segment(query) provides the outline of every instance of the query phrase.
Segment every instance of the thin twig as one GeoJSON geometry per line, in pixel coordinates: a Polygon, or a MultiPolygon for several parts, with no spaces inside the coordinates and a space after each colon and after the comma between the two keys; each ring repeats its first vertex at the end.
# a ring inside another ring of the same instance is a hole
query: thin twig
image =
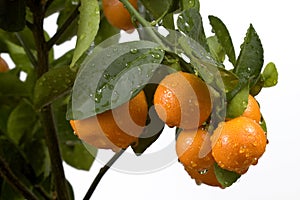
{"type": "Polygon", "coordinates": [[[0,176],[2,176],[6,182],[8,182],[11,186],[17,190],[27,199],[35,200],[39,200],[39,199],[35,194],[31,192],[29,188],[27,188],[25,184],[23,184],[19,178],[11,171],[7,163],[0,157],[0,176]]]}
{"type": "Polygon", "coordinates": [[[22,38],[20,34],[17,32],[16,31],[15,35],[20,43],[24,49],[25,52],[33,66],[36,67],[38,64],[36,59],[30,49],[26,43],[22,38]]]}
{"type": "Polygon", "coordinates": [[[76,7],[75,9],[63,24],[57,31],[53,37],[47,42],[47,49],[50,50],[58,40],[65,31],[76,18],[79,14],[79,12],[80,2],[76,7]]]}
{"type": "Polygon", "coordinates": [[[115,153],[115,155],[110,159],[106,165],[102,167],[92,183],[85,196],[83,200],[89,200],[96,188],[98,184],[101,180],[102,178],[105,174],[119,157],[124,153],[126,149],[121,149],[119,152],[115,153]]]}

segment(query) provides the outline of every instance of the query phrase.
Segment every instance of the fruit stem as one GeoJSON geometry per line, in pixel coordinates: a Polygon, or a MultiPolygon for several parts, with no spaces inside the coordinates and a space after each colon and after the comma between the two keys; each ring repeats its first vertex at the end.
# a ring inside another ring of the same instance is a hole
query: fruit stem
{"type": "Polygon", "coordinates": [[[87,192],[83,200],[89,200],[102,178],[105,174],[110,168],[117,160],[126,150],[127,149],[121,149],[119,152],[115,153],[115,154],[107,163],[107,164],[102,167],[95,178],[87,192]]]}
{"type": "Polygon", "coordinates": [[[158,36],[154,29],[152,27],[151,23],[144,19],[140,14],[131,4],[128,0],[119,0],[124,6],[128,11],[132,17],[138,21],[142,26],[147,28],[146,31],[148,31],[151,37],[165,50],[167,49],[161,40],[158,36]]]}

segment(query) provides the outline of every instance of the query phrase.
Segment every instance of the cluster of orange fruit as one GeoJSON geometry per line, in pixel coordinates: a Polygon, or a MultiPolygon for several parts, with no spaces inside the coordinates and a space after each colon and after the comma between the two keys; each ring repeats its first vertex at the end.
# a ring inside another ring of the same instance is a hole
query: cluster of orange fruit
{"type": "Polygon", "coordinates": [[[224,122],[219,123],[218,127],[214,130],[213,134],[208,133],[204,126],[209,117],[212,110],[212,105],[209,90],[205,83],[201,79],[195,75],[183,72],[179,72],[169,75],[164,78],[157,89],[154,98],[154,104],[157,112],[161,119],[169,126],[175,126],[182,129],[176,141],[176,152],[180,161],[188,173],[198,184],[202,183],[213,186],[225,187],[218,180],[214,171],[216,164],[223,169],[240,174],[244,174],[248,169],[250,165],[255,165],[258,161],[265,151],[267,140],[266,134],[259,124],[261,117],[260,108],[257,102],[253,96],[249,95],[247,107],[242,115],[233,119],[228,119],[224,122]]]}
{"type": "MultiPolygon", "coordinates": [[[[261,119],[260,107],[254,97],[249,95],[247,108],[241,116],[231,119],[227,119],[219,124],[211,135],[205,128],[208,123],[212,110],[212,103],[209,88],[203,80],[196,75],[181,71],[167,75],[159,84],[155,91],[153,103],[156,111],[160,119],[167,125],[171,127],[177,127],[182,130],[179,134],[176,141],[176,152],[180,161],[190,176],[195,180],[197,184],[203,183],[214,186],[224,187],[217,179],[214,169],[216,164],[223,169],[240,174],[244,174],[250,166],[256,164],[265,151],[267,140],[266,134],[259,123],[261,119]]],[[[136,145],[146,123],[148,107],[145,95],[142,90],[138,95],[133,98],[128,102],[112,110],[81,120],[71,120],[70,122],[74,131],[81,139],[98,148],[105,149],[111,149],[116,152],[121,148],[126,148],[131,145],[136,145]]]]}

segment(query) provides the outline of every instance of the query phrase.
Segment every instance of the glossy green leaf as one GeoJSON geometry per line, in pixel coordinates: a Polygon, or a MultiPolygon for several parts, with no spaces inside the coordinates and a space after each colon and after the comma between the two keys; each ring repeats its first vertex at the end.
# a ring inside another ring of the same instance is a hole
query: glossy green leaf
{"type": "Polygon", "coordinates": [[[51,2],[50,6],[47,8],[46,12],[45,16],[46,14],[46,18],[47,17],[57,12],[58,12],[62,11],[65,7],[66,0],[56,0],[52,2],[51,2]]]}
{"type": "Polygon", "coordinates": [[[25,52],[23,48],[23,47],[20,46],[16,44],[9,41],[6,41],[7,49],[8,47],[9,54],[13,61],[16,66],[26,71],[33,69],[33,66],[25,52]]]}
{"type": "Polygon", "coordinates": [[[0,28],[10,32],[14,32],[21,31],[25,26],[25,13],[26,15],[25,8],[25,1],[23,0],[17,0],[9,1],[5,0],[7,1],[0,1],[0,28]]]}
{"type": "Polygon", "coordinates": [[[34,90],[34,99],[33,97],[34,104],[36,108],[40,108],[44,106],[49,104],[59,97],[69,92],[70,92],[72,86],[74,82],[76,76],[76,72],[72,71],[66,64],[66,66],[55,68],[53,68],[46,73],[39,79],[37,81],[34,90]]]}
{"type": "Polygon", "coordinates": [[[141,0],[141,1],[145,7],[151,14],[156,20],[165,14],[166,14],[173,11],[177,8],[178,2],[177,0],[163,0],[165,1],[157,0],[141,0]]]}
{"type": "Polygon", "coordinates": [[[31,130],[37,119],[37,117],[33,108],[28,102],[24,101],[20,101],[20,102],[16,108],[12,111],[8,119],[7,126],[7,133],[8,135],[11,139],[13,141],[18,145],[20,141],[26,134],[30,134],[31,130]]]}
{"type": "Polygon", "coordinates": [[[211,36],[207,38],[207,43],[209,47],[209,50],[213,58],[217,61],[221,63],[225,60],[225,52],[223,48],[219,42],[218,41],[217,37],[215,36],[211,36]]]}
{"type": "Polygon", "coordinates": [[[242,86],[242,87],[238,93],[228,102],[227,109],[227,118],[234,118],[239,116],[242,115],[242,114],[246,108],[248,103],[249,90],[249,86],[247,84],[246,86],[242,86]]]}
{"type": "Polygon", "coordinates": [[[262,75],[263,81],[264,79],[264,83],[263,87],[271,87],[275,86],[278,82],[278,72],[276,67],[274,63],[270,62],[272,63],[268,63],[263,71],[262,75]]]}
{"type": "Polygon", "coordinates": [[[202,46],[203,46],[206,51],[209,51],[209,49],[206,38],[203,26],[202,19],[202,18],[198,10],[194,8],[189,8],[191,9],[184,10],[178,17],[177,21],[177,25],[180,31],[181,31],[189,37],[193,39],[197,42],[202,46]]]}
{"type": "Polygon", "coordinates": [[[241,44],[241,49],[234,72],[240,79],[242,83],[250,82],[250,87],[252,87],[256,82],[260,75],[264,60],[263,49],[261,42],[257,33],[252,25],[251,24],[249,28],[247,31],[246,36],[242,45],[241,44]]]}
{"type": "Polygon", "coordinates": [[[224,84],[225,90],[226,94],[227,93],[235,89],[238,85],[239,84],[239,80],[237,76],[233,73],[232,72],[220,67],[221,68],[218,68],[220,74],[224,84]]]}
{"type": "Polygon", "coordinates": [[[74,51],[73,49],[67,52],[63,55],[55,60],[50,64],[52,69],[53,68],[63,67],[67,65],[70,65],[71,62],[73,57],[74,51]]]}
{"type": "Polygon", "coordinates": [[[214,168],[215,173],[216,177],[219,182],[224,188],[227,187],[231,186],[234,183],[239,179],[241,175],[234,172],[223,169],[220,167],[215,163],[214,168]]]}
{"type": "Polygon", "coordinates": [[[111,37],[119,33],[120,31],[120,29],[116,28],[109,23],[106,18],[102,18],[101,21],[99,29],[94,41],[95,45],[97,45],[99,44],[110,37],[111,37]]]}
{"type": "Polygon", "coordinates": [[[81,3],[80,10],[79,8],[80,14],[78,27],[77,38],[76,47],[75,49],[73,58],[70,67],[73,68],[76,62],[90,46],[94,40],[98,30],[100,21],[100,14],[98,2],[97,0],[82,0],[81,3]]]}
{"type": "Polygon", "coordinates": [[[14,71],[10,71],[5,73],[0,73],[0,86],[1,84],[0,91],[0,96],[12,96],[19,97],[23,96],[27,97],[31,95],[31,89],[29,85],[25,82],[22,82],[17,75],[14,74],[14,71]]]}
{"type": "Polygon", "coordinates": [[[158,45],[155,43],[147,41],[133,41],[114,45],[104,48],[101,45],[94,49],[92,54],[87,58],[83,64],[82,69],[78,74],[73,88],[71,104],[69,105],[68,114],[68,119],[82,119],[115,108],[124,103],[137,94],[150,79],[157,68],[163,59],[164,55],[164,51],[157,49],[158,45]]]}
{"type": "Polygon", "coordinates": [[[218,39],[219,42],[222,46],[228,57],[230,62],[234,65],[235,65],[236,61],[236,57],[234,48],[231,37],[227,28],[223,22],[218,18],[214,16],[209,16],[209,20],[215,34],[218,39]]]}
{"type": "Polygon", "coordinates": [[[71,166],[78,169],[85,170],[89,170],[93,162],[96,155],[97,151],[96,149],[90,148],[86,145],[76,136],[75,136],[73,131],[69,123],[65,118],[67,106],[67,100],[63,98],[57,101],[52,104],[55,122],[56,130],[57,130],[60,144],[63,160],[71,166]]]}
{"type": "Polygon", "coordinates": [[[180,0],[180,5],[182,10],[185,10],[191,8],[196,8],[199,12],[200,8],[200,4],[199,0],[180,0]]]}

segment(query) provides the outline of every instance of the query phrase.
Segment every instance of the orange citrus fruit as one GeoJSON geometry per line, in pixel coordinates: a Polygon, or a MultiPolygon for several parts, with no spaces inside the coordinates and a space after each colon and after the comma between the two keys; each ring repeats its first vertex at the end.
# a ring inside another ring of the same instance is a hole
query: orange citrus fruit
{"type": "Polygon", "coordinates": [[[133,98],[128,102],[112,110],[105,111],[105,112],[85,119],[79,120],[71,120],[70,122],[73,129],[75,133],[79,138],[88,143],[98,148],[107,149],[111,149],[115,151],[121,148],[126,148],[129,146],[137,143],[139,135],[141,134],[146,123],[148,108],[145,95],[142,90],[138,95],[133,98]]]}
{"type": "Polygon", "coordinates": [[[261,118],[261,114],[259,105],[255,98],[251,95],[249,95],[248,98],[248,103],[246,108],[243,114],[242,115],[242,116],[250,118],[254,120],[255,120],[258,124],[261,118]]]}
{"type": "Polygon", "coordinates": [[[0,56],[0,72],[5,72],[9,70],[9,69],[8,65],[4,59],[0,56]]]}
{"type": "Polygon", "coordinates": [[[214,162],[214,158],[212,156],[211,152],[211,148],[210,135],[204,129],[200,128],[199,129],[193,130],[185,130],[181,131],[176,141],[176,152],[180,162],[187,168],[192,168],[198,170],[198,171],[205,170],[211,166],[214,162]]]}
{"type": "Polygon", "coordinates": [[[158,115],[167,125],[171,127],[176,126],[185,129],[195,129],[201,126],[208,118],[212,110],[212,106],[209,89],[208,88],[204,81],[203,81],[198,77],[196,75],[184,72],[175,72],[175,73],[167,75],[159,84],[155,92],[154,97],[154,103],[155,109],[158,115]]]}
{"type": "Polygon", "coordinates": [[[223,188],[223,187],[219,182],[216,177],[214,169],[214,165],[211,165],[210,167],[205,170],[201,171],[195,170],[196,169],[185,168],[185,169],[187,172],[191,177],[191,178],[195,180],[196,184],[200,185],[201,184],[205,184],[211,186],[217,186],[221,188],[223,188]]]}
{"type": "Polygon", "coordinates": [[[236,172],[242,174],[246,172],[250,165],[254,165],[258,163],[258,159],[264,154],[267,142],[267,138],[265,133],[261,126],[253,120],[249,118],[241,116],[230,120],[226,122],[221,122],[216,129],[211,137],[212,147],[212,154],[215,160],[220,167],[227,170],[236,172]]]}
{"type": "MultiPolygon", "coordinates": [[[[122,3],[118,0],[102,0],[103,11],[106,18],[111,25],[120,29],[127,31],[133,29],[134,29],[134,25],[132,24],[131,17],[129,13],[122,3]]],[[[134,8],[137,9],[138,8],[137,1],[138,0],[129,0],[129,1],[134,8]]]]}

